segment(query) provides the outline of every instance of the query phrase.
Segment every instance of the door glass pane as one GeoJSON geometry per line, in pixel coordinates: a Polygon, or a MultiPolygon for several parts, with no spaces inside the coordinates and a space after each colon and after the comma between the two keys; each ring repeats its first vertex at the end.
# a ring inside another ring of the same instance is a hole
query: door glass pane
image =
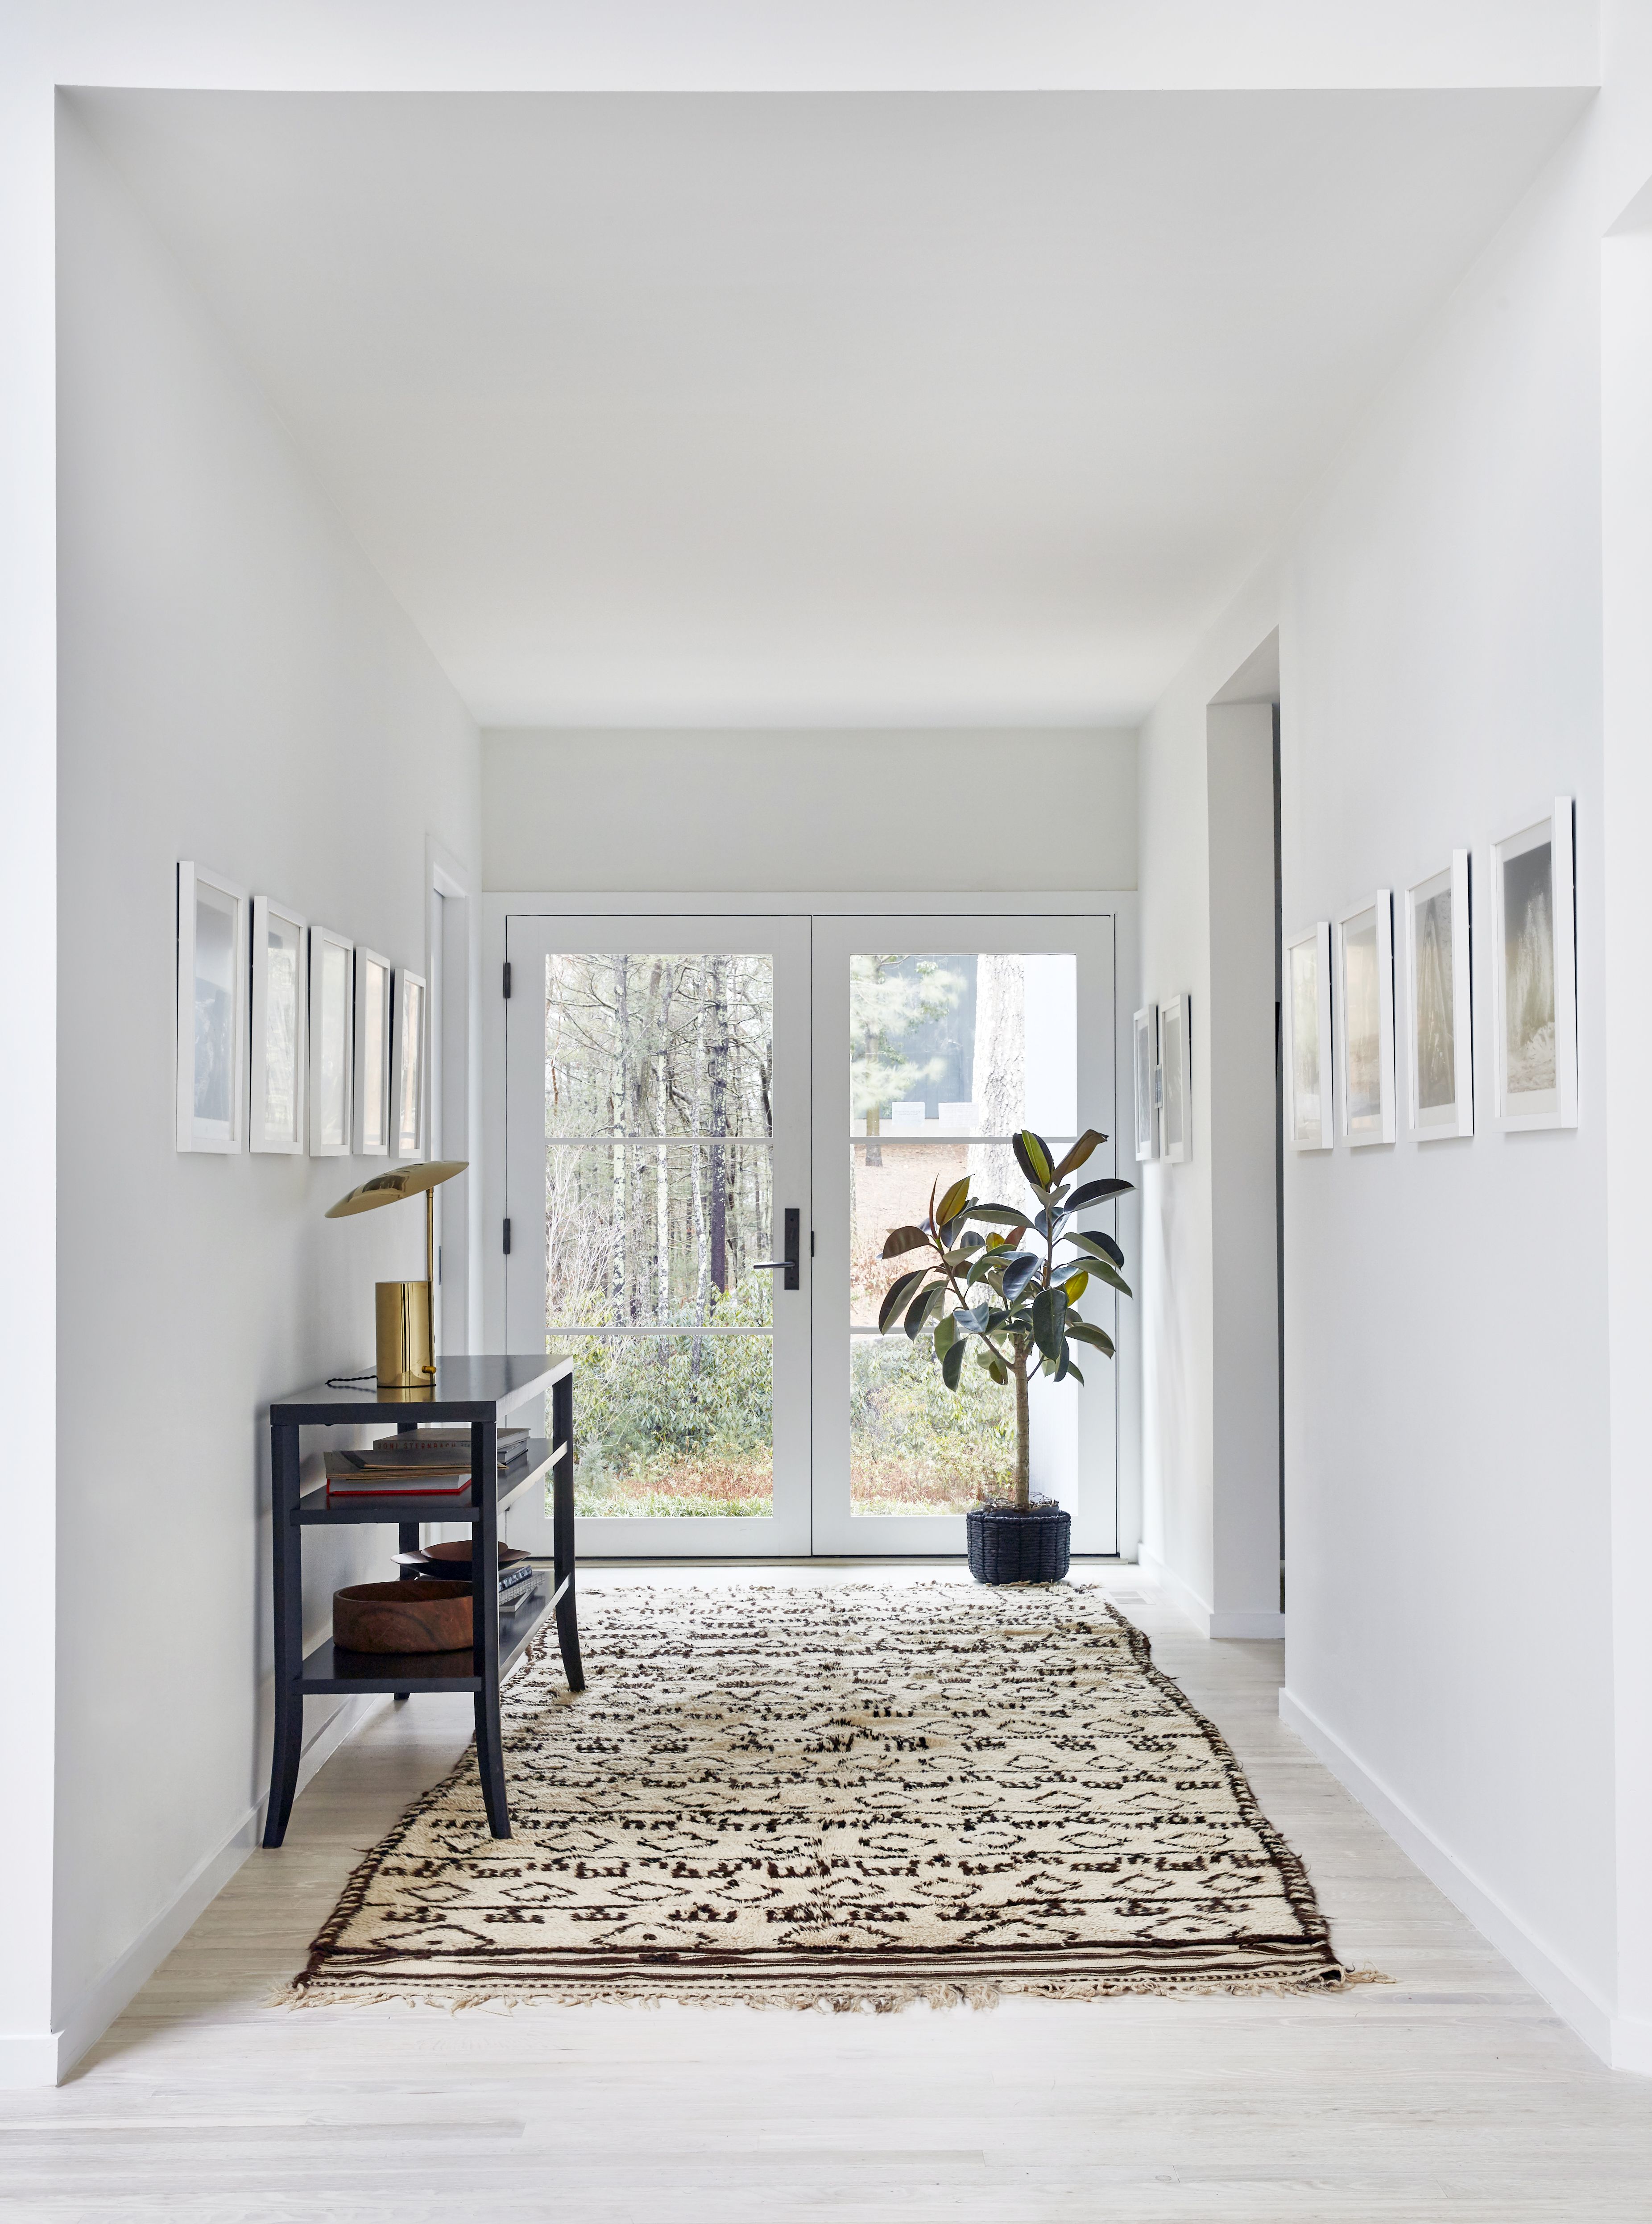
{"type": "Polygon", "coordinates": [[[658,955],[552,954],[546,967],[546,1134],[577,1139],[605,1135],[770,1134],[769,1090],[772,1068],[772,959],[765,954],[658,955]]]}
{"type": "Polygon", "coordinates": [[[851,1132],[866,1135],[955,1133],[1005,1135],[1028,1126],[1044,1134],[1074,1130],[1076,1097],[1076,958],[1061,953],[860,955],[851,957],[851,1132]]]}
{"type": "Polygon", "coordinates": [[[1033,1204],[1014,1161],[1009,1137],[1026,1125],[1062,1147],[1076,1127],[1076,956],[1063,954],[860,954],[850,958],[850,1374],[851,1512],[856,1515],[955,1515],[1006,1489],[1013,1477],[1013,1393],[968,1365],[957,1393],[945,1388],[927,1332],[913,1345],[899,1332],[880,1339],[875,1327],[883,1293],[910,1261],[881,1258],[888,1231],[926,1218],[932,1192],[967,1175],[980,1200],[1033,1204]]]}
{"type": "Polygon", "coordinates": [[[946,1389],[926,1333],[913,1346],[900,1332],[887,1338],[854,1335],[850,1341],[851,1456],[851,1510],[856,1515],[955,1515],[966,1513],[987,1498],[1004,1495],[1013,1483],[1014,1447],[1012,1392],[992,1383],[982,1369],[967,1365],[957,1393],[946,1389]]]}
{"type": "Polygon", "coordinates": [[[678,1140],[546,1145],[547,1325],[553,1332],[559,1327],[735,1324],[765,1328],[772,1319],[772,1277],[750,1272],[752,1262],[771,1256],[770,1147],[766,1144],[678,1140]]]}
{"type": "Polygon", "coordinates": [[[547,1343],[576,1355],[576,1505],[579,1514],[640,1518],[769,1515],[772,1511],[772,1278],[755,1263],[775,1256],[772,1186],[772,958],[766,954],[549,954],[545,970],[545,1210],[547,1343]]]}
{"type": "Polygon", "coordinates": [[[576,1511],[583,1516],[766,1516],[772,1512],[772,1345],[768,1336],[621,1335],[558,1336],[558,1346],[575,1355],[576,1511]]]}

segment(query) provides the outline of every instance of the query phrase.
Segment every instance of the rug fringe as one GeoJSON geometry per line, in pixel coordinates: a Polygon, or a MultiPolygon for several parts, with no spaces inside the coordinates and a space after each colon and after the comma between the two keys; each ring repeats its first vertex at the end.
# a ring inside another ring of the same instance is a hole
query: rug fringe
{"type": "Polygon", "coordinates": [[[741,2006],[766,2010],[838,2014],[897,2012],[920,2003],[936,2010],[992,2011],[1007,1995],[1073,2001],[1124,1996],[1334,1996],[1354,1985],[1393,1982],[1376,1971],[1346,1971],[1338,1977],[1094,1977],[1050,1981],[1010,1979],[978,1982],[911,1981],[878,1986],[727,1982],[712,1989],[675,1992],[649,1980],[567,1983],[551,1980],[527,1985],[457,1992],[444,1984],[349,1987],[332,1978],[318,1987],[297,1980],[277,1987],[266,1997],[265,2006],[290,2009],[346,2006],[426,2007],[453,2012],[549,2006],[624,2005],[656,2008],[669,2005],[697,2007],[741,2006]]]}

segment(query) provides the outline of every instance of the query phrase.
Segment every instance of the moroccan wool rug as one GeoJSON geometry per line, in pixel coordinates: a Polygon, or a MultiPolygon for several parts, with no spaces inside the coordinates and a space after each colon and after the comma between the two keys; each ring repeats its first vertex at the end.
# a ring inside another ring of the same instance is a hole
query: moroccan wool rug
{"type": "Polygon", "coordinates": [[[1267,1821],[1222,1737],[1151,1661],[1149,1640],[1084,1585],[1003,1590],[930,1584],[829,1589],[634,1589],[581,1603],[588,1691],[571,1698],[548,1642],[537,1641],[503,1696],[513,1839],[490,1839],[472,1757],[413,1806],[354,1873],[288,2000],[407,1998],[441,2002],[644,1998],[848,2008],[1020,1993],[1080,1998],[1115,1992],[1331,1990],[1345,1981],[1302,1865],[1267,1821]]]}

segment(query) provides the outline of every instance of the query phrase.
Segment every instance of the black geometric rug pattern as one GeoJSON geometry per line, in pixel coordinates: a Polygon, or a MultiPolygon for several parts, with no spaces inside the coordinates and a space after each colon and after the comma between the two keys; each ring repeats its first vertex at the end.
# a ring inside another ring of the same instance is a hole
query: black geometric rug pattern
{"type": "Polygon", "coordinates": [[[398,1998],[438,2002],[656,1999],[842,2009],[895,2007],[916,1998],[985,2003],[1007,1991],[1073,1999],[1131,1992],[1338,1990],[1346,1980],[1303,1865],[1267,1821],[1225,1740],[1152,1662],[1149,1640],[1085,1583],[1006,1589],[927,1583],[826,1588],[634,1589],[581,1602],[588,1691],[570,1696],[549,1635],[535,1641],[504,1694],[504,1737],[514,1836],[489,1837],[472,1757],[415,1803],[358,1867],[286,1998],[291,2003],[398,1998]]]}

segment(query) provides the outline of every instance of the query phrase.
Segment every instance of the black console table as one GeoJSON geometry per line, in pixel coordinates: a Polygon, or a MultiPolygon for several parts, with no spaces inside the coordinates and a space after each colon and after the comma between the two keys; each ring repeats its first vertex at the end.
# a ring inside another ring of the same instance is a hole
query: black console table
{"type": "Polygon", "coordinates": [[[511,1835],[501,1737],[500,1684],[548,1613],[554,1612],[561,1656],[571,1689],[585,1688],[578,1647],[574,1572],[572,1359],[541,1355],[442,1358],[430,1389],[397,1392],[368,1383],[351,1390],[318,1386],[274,1401],[270,1407],[274,1517],[274,1736],[264,1846],[280,1847],[289,1819],[301,1757],[304,1699],[311,1694],[464,1692],[474,1694],[478,1766],[489,1827],[496,1839],[511,1835]],[[390,1656],[348,1652],[327,1640],[305,1657],[302,1626],[302,1537],[306,1526],[396,1525],[404,1552],[417,1548],[420,1523],[468,1521],[472,1532],[474,1643],[467,1652],[390,1656]],[[470,1498],[442,1502],[386,1497],[330,1505],[325,1486],[300,1494],[300,1430],[383,1424],[409,1431],[421,1421],[470,1425],[472,1484],[470,1498]],[[514,1618],[508,1646],[501,1652],[497,1585],[500,1517],[509,1502],[550,1472],[552,1494],[552,1565],[550,1582],[536,1576],[532,1598],[514,1618]],[[551,1440],[530,1438],[526,1463],[498,1475],[497,1429],[508,1412],[551,1391],[551,1440]]]}

